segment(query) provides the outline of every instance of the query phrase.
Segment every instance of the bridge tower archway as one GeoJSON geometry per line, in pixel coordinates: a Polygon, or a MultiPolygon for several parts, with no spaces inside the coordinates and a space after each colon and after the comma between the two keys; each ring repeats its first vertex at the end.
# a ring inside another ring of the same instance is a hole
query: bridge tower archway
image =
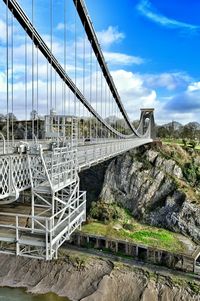
{"type": "Polygon", "coordinates": [[[152,108],[142,108],[141,110],[140,121],[139,125],[138,130],[141,135],[145,135],[153,139],[157,138],[156,137],[155,125],[154,116],[154,109],[152,108]]]}

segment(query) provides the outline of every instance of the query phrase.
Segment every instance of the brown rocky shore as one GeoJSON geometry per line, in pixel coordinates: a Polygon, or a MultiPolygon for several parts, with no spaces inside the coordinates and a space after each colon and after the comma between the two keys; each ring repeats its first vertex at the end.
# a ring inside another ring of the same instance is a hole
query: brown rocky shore
{"type": "Polygon", "coordinates": [[[0,285],[12,287],[26,287],[28,292],[37,294],[53,292],[61,296],[65,296],[71,300],[78,301],[173,301],[189,301],[193,300],[195,301],[200,300],[200,286],[189,278],[167,277],[158,273],[151,273],[141,269],[126,265],[125,264],[95,257],[83,255],[82,256],[71,253],[67,253],[61,250],[60,259],[47,262],[34,259],[24,258],[1,254],[0,257],[0,285]]]}

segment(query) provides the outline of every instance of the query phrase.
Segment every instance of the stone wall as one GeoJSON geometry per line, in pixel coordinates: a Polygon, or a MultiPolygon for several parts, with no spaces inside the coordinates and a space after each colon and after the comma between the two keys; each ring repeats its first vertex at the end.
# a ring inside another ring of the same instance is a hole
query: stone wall
{"type": "MultiPolygon", "coordinates": [[[[197,270],[196,262],[196,258],[191,255],[181,254],[177,254],[169,252],[165,250],[161,250],[154,248],[121,240],[113,239],[101,236],[93,235],[92,234],[88,235],[80,232],[77,232],[72,236],[71,243],[82,247],[86,247],[109,251],[118,255],[126,255],[145,262],[149,262],[154,264],[161,265],[174,269],[181,270],[185,272],[195,272],[200,274],[200,268],[197,270]]],[[[200,253],[200,247],[195,253],[200,253]]]]}

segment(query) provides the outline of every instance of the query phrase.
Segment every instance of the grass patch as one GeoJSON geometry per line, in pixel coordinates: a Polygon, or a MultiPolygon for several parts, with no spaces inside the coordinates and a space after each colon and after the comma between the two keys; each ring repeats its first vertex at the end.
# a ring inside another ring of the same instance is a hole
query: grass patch
{"type": "Polygon", "coordinates": [[[162,229],[141,224],[132,219],[132,226],[136,229],[132,231],[122,228],[118,230],[115,229],[115,224],[116,223],[112,222],[108,224],[104,224],[99,222],[92,222],[83,226],[82,228],[82,232],[90,234],[101,235],[110,238],[125,240],[135,243],[139,243],[156,248],[167,250],[173,252],[184,252],[185,250],[183,243],[181,242],[176,234],[167,230],[162,229]]]}
{"type": "Polygon", "coordinates": [[[181,146],[184,146],[184,144],[182,140],[183,139],[161,139],[162,143],[165,144],[170,145],[177,144],[181,146]]]}
{"type": "Polygon", "coordinates": [[[130,233],[129,232],[129,237],[135,241],[141,242],[142,243],[146,245],[151,245],[155,247],[167,249],[172,249],[172,244],[174,250],[174,245],[176,250],[178,249],[182,249],[182,247],[177,240],[177,239],[174,234],[168,231],[161,229],[154,229],[152,230],[142,230],[130,233]]]}
{"type": "Polygon", "coordinates": [[[109,236],[109,230],[108,225],[102,224],[104,223],[96,222],[92,222],[82,226],[82,230],[80,231],[91,234],[92,233],[98,235],[109,236]]]}
{"type": "MultiPolygon", "coordinates": [[[[183,142],[183,140],[181,139],[161,139],[161,140],[164,145],[169,145],[173,146],[178,145],[184,147],[186,146],[183,142]]],[[[200,149],[200,145],[199,143],[195,143],[197,144],[193,147],[192,145],[193,143],[189,141],[188,140],[187,144],[187,148],[189,148],[199,151],[200,149]]]]}

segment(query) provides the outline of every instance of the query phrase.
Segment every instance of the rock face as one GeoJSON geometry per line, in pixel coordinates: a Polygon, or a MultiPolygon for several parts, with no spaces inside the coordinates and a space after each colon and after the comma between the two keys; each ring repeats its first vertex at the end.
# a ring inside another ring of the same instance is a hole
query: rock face
{"type": "Polygon", "coordinates": [[[108,202],[115,202],[130,210],[134,217],[152,225],[166,228],[189,236],[198,243],[200,242],[200,202],[198,199],[197,186],[200,185],[198,175],[192,174],[190,168],[188,172],[190,178],[195,179],[195,186],[191,188],[191,185],[185,177],[185,167],[191,159],[196,164],[198,157],[191,158],[184,150],[180,149],[174,150],[174,154],[183,157],[181,162],[180,158],[176,160],[170,158],[169,149],[154,149],[150,146],[146,146],[135,149],[116,158],[111,162],[106,172],[103,188],[101,194],[101,200],[108,202]]]}
{"type": "Polygon", "coordinates": [[[162,276],[157,273],[153,277],[147,272],[119,264],[115,264],[110,261],[91,257],[83,265],[78,265],[71,261],[65,259],[48,262],[32,259],[28,259],[0,254],[0,286],[21,287],[26,287],[30,293],[39,293],[54,292],[61,296],[65,296],[74,301],[152,301],[183,301],[200,301],[200,296],[196,285],[197,292],[184,285],[180,286],[173,282],[171,278],[162,276]]]}
{"type": "Polygon", "coordinates": [[[91,202],[93,202],[97,201],[101,192],[103,184],[105,174],[109,164],[111,161],[109,160],[104,162],[83,171],[79,173],[80,181],[80,190],[86,191],[87,193],[87,201],[86,205],[88,210],[90,208],[91,202]]]}

